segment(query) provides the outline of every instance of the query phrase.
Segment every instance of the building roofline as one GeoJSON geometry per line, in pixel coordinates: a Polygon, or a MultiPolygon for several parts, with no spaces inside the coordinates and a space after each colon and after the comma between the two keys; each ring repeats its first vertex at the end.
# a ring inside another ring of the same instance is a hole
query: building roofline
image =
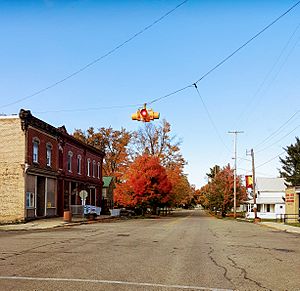
{"type": "Polygon", "coordinates": [[[73,135],[68,134],[64,126],[60,127],[57,128],[36,117],[32,115],[30,110],[27,110],[21,109],[19,115],[20,116],[16,116],[21,119],[21,122],[22,130],[27,130],[28,126],[30,125],[34,127],[36,127],[46,132],[47,133],[51,132],[50,133],[54,135],[55,137],[69,140],[72,142],[77,144],[102,157],[104,157],[105,153],[101,150],[96,148],[81,141],[72,136],[73,135]]]}

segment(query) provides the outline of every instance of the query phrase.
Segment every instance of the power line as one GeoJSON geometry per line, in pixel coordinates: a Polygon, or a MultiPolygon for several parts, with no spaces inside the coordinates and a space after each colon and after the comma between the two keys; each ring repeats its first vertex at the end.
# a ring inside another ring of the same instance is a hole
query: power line
{"type": "Polygon", "coordinates": [[[34,93],[19,99],[13,102],[0,106],[0,108],[2,108],[10,106],[21,102],[27,99],[31,98],[56,86],[77,75],[88,68],[112,54],[143,33],[148,30],[168,16],[176,10],[190,0],[185,0],[179,4],[159,18],[132,36],[109,51],[103,55],[85,65],[76,71],[75,71],[64,78],[44,88],[39,90],[34,93]]]}
{"type": "Polygon", "coordinates": [[[280,153],[280,154],[265,162],[255,167],[257,168],[261,167],[266,164],[272,161],[280,156],[286,152],[284,152],[280,153]]]}
{"type": "MultiPolygon", "coordinates": [[[[265,76],[263,80],[254,94],[252,98],[248,98],[248,100],[247,104],[244,109],[240,112],[239,119],[240,121],[242,116],[247,116],[248,118],[247,122],[249,119],[249,115],[244,115],[245,111],[249,112],[249,106],[253,105],[254,102],[262,91],[263,87],[273,71],[274,71],[277,65],[281,59],[284,53],[287,49],[293,38],[298,30],[300,26],[300,22],[294,30],[290,36],[288,40],[282,49],[279,55],[274,63],[271,68],[265,76]]],[[[281,65],[280,68],[275,75],[275,76],[271,81],[268,86],[264,91],[265,93],[278,75],[283,65],[281,65]]],[[[298,39],[288,54],[288,57],[294,48],[297,43],[298,43],[299,39],[298,39]]],[[[282,64],[284,64],[287,60],[287,58],[286,57],[282,64]]],[[[261,102],[263,96],[262,96],[259,101],[261,102]]]]}
{"type": "MultiPolygon", "coordinates": [[[[196,84],[196,85],[211,73],[214,71],[227,61],[243,48],[247,46],[251,42],[259,36],[286,15],[297,6],[300,4],[300,1],[296,2],[296,3],[270,23],[252,37],[238,48],[203,75],[195,82],[192,83],[174,91],[165,95],[152,100],[145,103],[152,104],[161,100],[169,97],[185,90],[192,87],[196,84]]],[[[123,43],[117,47],[107,54],[110,54],[118,48],[124,45],[132,39],[138,35],[158,22],[171,13],[179,7],[187,2],[187,0],[179,4],[174,9],[170,11],[150,25],[123,43]]],[[[60,83],[73,76],[74,73],[68,77],[33,94],[1,107],[0,108],[6,107],[20,102],[24,100],[32,97],[55,86],[60,83]]],[[[99,60],[104,57],[103,55],[99,60]]],[[[96,59],[93,63],[97,61],[96,59]]],[[[86,65],[89,66],[91,65],[86,65]]]]}
{"type": "Polygon", "coordinates": [[[204,108],[213,127],[216,133],[220,140],[227,150],[228,152],[230,151],[227,145],[226,145],[219,132],[207,107],[200,93],[196,84],[195,82],[194,86],[197,92],[197,93],[200,98],[204,108]]]}
{"type": "Polygon", "coordinates": [[[300,4],[300,0],[296,3],[270,23],[248,40],[221,61],[218,63],[207,72],[203,75],[195,82],[164,96],[155,99],[147,103],[150,104],[156,102],[160,100],[168,97],[186,89],[191,87],[195,84],[197,84],[214,71],[222,65],[237,53],[255,39],[268,29],[286,15],[298,5],[300,4]]]}
{"type": "Polygon", "coordinates": [[[93,111],[104,110],[117,109],[130,108],[134,108],[144,105],[142,104],[134,104],[132,105],[120,105],[110,106],[98,107],[79,109],[65,109],[57,110],[39,111],[35,111],[34,113],[38,114],[53,113],[70,112],[74,112],[93,111]]]}
{"type": "Polygon", "coordinates": [[[276,136],[281,132],[279,131],[292,120],[300,111],[299,109],[298,111],[297,111],[285,122],[276,130],[273,132],[262,141],[255,146],[254,148],[256,148],[263,144],[274,136],[276,136]]]}
{"type": "Polygon", "coordinates": [[[268,146],[256,152],[259,153],[266,150],[267,149],[271,147],[276,144],[289,135],[293,132],[300,127],[300,125],[297,126],[291,131],[285,135],[275,142],[268,146]]]}

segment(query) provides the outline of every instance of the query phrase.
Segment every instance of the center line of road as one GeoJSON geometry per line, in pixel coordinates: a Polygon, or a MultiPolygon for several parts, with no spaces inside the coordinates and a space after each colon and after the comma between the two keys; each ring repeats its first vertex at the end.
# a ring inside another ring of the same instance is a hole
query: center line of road
{"type": "Polygon", "coordinates": [[[182,289],[201,290],[222,291],[234,291],[231,289],[225,289],[213,288],[196,286],[176,285],[171,285],[159,284],[151,283],[135,282],[107,280],[86,279],[66,278],[50,278],[34,277],[12,276],[0,276],[0,280],[18,280],[39,281],[48,281],[75,282],[83,282],[87,283],[106,284],[132,285],[139,286],[157,287],[170,288],[182,289]]]}

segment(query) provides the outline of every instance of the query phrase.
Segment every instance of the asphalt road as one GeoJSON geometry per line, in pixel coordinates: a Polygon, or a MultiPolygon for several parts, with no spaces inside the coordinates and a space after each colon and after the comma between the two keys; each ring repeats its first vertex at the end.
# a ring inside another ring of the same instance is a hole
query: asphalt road
{"type": "Polygon", "coordinates": [[[208,216],[201,210],[175,212],[172,216],[155,219],[133,219],[68,227],[41,231],[0,231],[0,290],[113,290],[272,290],[300,290],[300,236],[249,223],[218,219],[208,216]]]}

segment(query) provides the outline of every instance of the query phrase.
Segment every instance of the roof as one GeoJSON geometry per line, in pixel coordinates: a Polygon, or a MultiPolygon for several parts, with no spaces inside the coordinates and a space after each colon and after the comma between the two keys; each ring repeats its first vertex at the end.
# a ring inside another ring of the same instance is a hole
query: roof
{"type": "Polygon", "coordinates": [[[286,188],[284,178],[263,178],[257,177],[256,180],[257,191],[264,192],[284,192],[286,188]]]}
{"type": "Polygon", "coordinates": [[[108,188],[111,183],[113,179],[113,177],[111,176],[105,176],[103,177],[103,181],[104,185],[103,183],[103,188],[108,188]]]}

